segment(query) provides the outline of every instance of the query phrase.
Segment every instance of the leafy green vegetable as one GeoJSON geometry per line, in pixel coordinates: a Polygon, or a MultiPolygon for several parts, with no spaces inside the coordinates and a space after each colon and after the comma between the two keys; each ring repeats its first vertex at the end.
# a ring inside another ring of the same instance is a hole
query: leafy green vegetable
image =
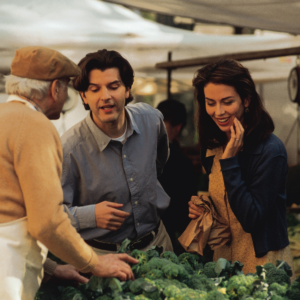
{"type": "Polygon", "coordinates": [[[139,264],[144,264],[148,261],[148,257],[146,252],[135,249],[131,252],[131,256],[139,260],[139,264]]]}
{"type": "Polygon", "coordinates": [[[165,251],[161,256],[161,258],[163,258],[167,259],[176,264],[179,264],[179,261],[177,255],[173,252],[169,251],[165,251]]]}
{"type": "Polygon", "coordinates": [[[119,253],[126,253],[130,251],[130,246],[131,240],[130,240],[126,238],[122,243],[120,249],[116,252],[119,253]]]}

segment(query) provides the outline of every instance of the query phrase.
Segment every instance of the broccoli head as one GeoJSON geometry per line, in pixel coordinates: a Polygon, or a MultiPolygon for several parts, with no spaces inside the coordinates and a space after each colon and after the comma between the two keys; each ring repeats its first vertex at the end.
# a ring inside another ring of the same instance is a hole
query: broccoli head
{"type": "Polygon", "coordinates": [[[205,300],[228,300],[228,298],[222,293],[216,290],[208,292],[206,296],[205,295],[205,300]]]}
{"type": "Polygon", "coordinates": [[[163,266],[162,269],[161,269],[164,274],[166,278],[171,279],[173,278],[178,279],[181,281],[188,278],[188,274],[184,267],[180,264],[179,265],[171,262],[170,263],[163,266]]]}
{"type": "Polygon", "coordinates": [[[149,271],[144,275],[144,277],[152,280],[155,279],[159,279],[164,278],[164,274],[161,270],[155,269],[153,269],[149,271]]]}
{"type": "Polygon", "coordinates": [[[188,288],[179,289],[178,287],[174,286],[170,285],[172,286],[168,286],[163,292],[163,293],[167,298],[168,299],[181,300],[200,299],[201,295],[202,297],[202,298],[207,294],[204,292],[198,291],[188,288]]]}
{"type": "Polygon", "coordinates": [[[195,274],[186,280],[185,282],[189,288],[200,290],[208,292],[216,289],[214,282],[203,275],[199,275],[195,274]]]}
{"type": "Polygon", "coordinates": [[[209,278],[213,278],[217,277],[217,275],[215,271],[214,270],[216,263],[214,262],[209,262],[205,264],[203,269],[201,273],[202,274],[206,275],[209,278]]]}
{"type": "Polygon", "coordinates": [[[266,291],[255,291],[253,294],[253,298],[256,299],[266,299],[268,296],[268,292],[266,291]]]}
{"type": "Polygon", "coordinates": [[[293,300],[299,299],[300,297],[300,277],[298,277],[293,283],[291,286],[290,290],[288,290],[287,294],[286,294],[288,298],[288,299],[293,300]]]}
{"type": "Polygon", "coordinates": [[[172,264],[172,262],[166,259],[163,259],[155,257],[151,259],[148,263],[148,264],[151,268],[152,269],[157,269],[161,270],[164,266],[168,264],[172,264]]]}
{"type": "Polygon", "coordinates": [[[267,264],[263,265],[263,267],[267,272],[272,269],[276,268],[276,266],[271,263],[265,263],[267,264]]]}
{"type": "Polygon", "coordinates": [[[131,252],[131,254],[130,255],[135,258],[139,260],[139,264],[144,264],[148,261],[148,257],[146,252],[135,249],[131,252]]]}
{"type": "Polygon", "coordinates": [[[165,251],[161,256],[161,258],[163,258],[167,259],[176,264],[179,264],[179,261],[177,256],[174,252],[170,251],[165,251]]]}
{"type": "Polygon", "coordinates": [[[158,279],[154,280],[155,284],[158,288],[159,290],[163,290],[167,287],[173,285],[171,286],[175,286],[181,289],[184,288],[188,287],[187,286],[186,284],[179,281],[175,279],[170,279],[164,278],[162,279],[158,279]]]}
{"type": "Polygon", "coordinates": [[[276,282],[281,285],[287,284],[290,285],[291,283],[290,279],[286,272],[282,269],[275,268],[268,269],[270,270],[266,273],[266,282],[270,285],[276,282]]]}
{"type": "Polygon", "coordinates": [[[143,290],[143,284],[145,283],[145,279],[143,278],[139,278],[135,280],[131,282],[131,283],[129,287],[129,288],[132,293],[138,295],[136,294],[141,294],[143,290]]]}
{"type": "Polygon", "coordinates": [[[287,291],[287,287],[289,286],[285,285],[280,285],[279,283],[275,282],[271,284],[268,289],[269,292],[274,292],[279,296],[285,296],[287,291]]]}
{"type": "Polygon", "coordinates": [[[148,298],[142,294],[137,296],[136,296],[132,299],[137,300],[152,300],[148,298]]]}
{"type": "Polygon", "coordinates": [[[184,252],[178,256],[179,263],[184,264],[188,264],[195,270],[198,264],[202,263],[206,262],[205,261],[204,257],[196,254],[184,252]]]}
{"type": "Polygon", "coordinates": [[[241,275],[235,275],[231,277],[228,281],[227,290],[227,294],[231,300],[233,299],[237,299],[241,298],[245,295],[251,295],[253,282],[256,280],[256,277],[250,276],[246,276],[243,274],[239,274],[241,275]]]}

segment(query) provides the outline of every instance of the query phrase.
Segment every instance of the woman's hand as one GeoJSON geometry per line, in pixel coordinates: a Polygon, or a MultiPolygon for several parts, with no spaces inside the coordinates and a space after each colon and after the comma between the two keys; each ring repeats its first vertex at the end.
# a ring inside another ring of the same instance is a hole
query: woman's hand
{"type": "Polygon", "coordinates": [[[237,155],[240,150],[242,149],[243,145],[244,129],[240,122],[236,117],[234,120],[234,124],[230,127],[231,131],[231,136],[229,141],[225,149],[221,159],[224,159],[232,157],[237,155]]]}
{"type": "MultiPolygon", "coordinates": [[[[188,202],[189,208],[189,218],[194,219],[195,219],[202,215],[204,211],[204,209],[203,208],[198,206],[192,203],[194,202],[190,201],[188,202]]],[[[195,197],[194,195],[193,197],[195,197]]]]}

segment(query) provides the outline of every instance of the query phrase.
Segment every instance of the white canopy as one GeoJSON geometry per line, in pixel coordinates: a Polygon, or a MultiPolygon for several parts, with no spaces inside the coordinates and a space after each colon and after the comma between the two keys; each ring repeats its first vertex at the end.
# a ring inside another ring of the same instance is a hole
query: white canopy
{"type": "Polygon", "coordinates": [[[296,34],[300,34],[300,0],[195,0],[150,0],[106,0],[104,1],[122,4],[169,15],[182,16],[213,23],[227,24],[235,26],[269,30],[296,34]]]}
{"type": "MultiPolygon", "coordinates": [[[[144,19],[130,10],[122,6],[95,0],[53,0],[49,1],[29,0],[0,0],[0,70],[8,70],[15,51],[19,47],[29,45],[39,45],[55,48],[77,62],[87,53],[93,51],[104,48],[113,49],[119,51],[129,60],[138,76],[165,77],[165,71],[154,69],[155,63],[166,60],[168,51],[172,51],[174,59],[182,59],[203,56],[216,55],[226,53],[272,49],[299,46],[299,38],[287,35],[277,36],[255,36],[251,35],[233,36],[219,36],[205,35],[161,25],[144,19]]],[[[274,59],[266,62],[252,62],[248,65],[253,73],[254,78],[263,79],[285,78],[290,70],[293,61],[274,59]]],[[[174,72],[174,76],[185,76],[189,79],[194,69],[174,72]]],[[[180,3],[175,1],[167,1],[171,3],[180,3]]],[[[145,1],[139,0],[139,4],[145,1]]],[[[156,0],[148,3],[156,3],[156,0]]],[[[192,0],[185,3],[192,3],[192,0]]]]}

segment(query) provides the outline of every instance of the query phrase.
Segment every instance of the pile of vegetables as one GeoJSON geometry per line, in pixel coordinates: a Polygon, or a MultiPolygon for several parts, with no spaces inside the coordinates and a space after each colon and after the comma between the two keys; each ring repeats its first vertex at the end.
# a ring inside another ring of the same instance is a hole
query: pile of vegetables
{"type": "MultiPolygon", "coordinates": [[[[216,262],[206,262],[204,257],[189,253],[183,253],[177,257],[173,252],[168,251],[161,253],[163,248],[154,246],[145,252],[137,250],[132,251],[131,255],[140,261],[137,265],[133,265],[132,269],[136,279],[132,281],[121,282],[115,278],[100,278],[92,275],[88,283],[82,284],[77,287],[64,287],[51,284],[42,284],[36,296],[35,300],[139,300],[143,299],[164,300],[187,300],[191,299],[214,300],[251,300],[255,299],[280,300],[300,300],[300,276],[292,285],[290,279],[292,275],[291,268],[283,261],[278,261],[276,266],[269,263],[256,267],[256,273],[244,275],[242,269],[244,265],[239,262],[231,262],[221,258],[216,262]]],[[[127,252],[129,241],[125,240],[120,252],[127,252]]]]}
{"type": "MultiPolygon", "coordinates": [[[[294,268],[296,274],[300,274],[300,223],[298,219],[297,220],[297,215],[292,213],[287,213],[288,233],[289,240],[290,242],[290,246],[293,258],[294,268]]],[[[299,298],[300,300],[300,295],[299,298]]]]}

